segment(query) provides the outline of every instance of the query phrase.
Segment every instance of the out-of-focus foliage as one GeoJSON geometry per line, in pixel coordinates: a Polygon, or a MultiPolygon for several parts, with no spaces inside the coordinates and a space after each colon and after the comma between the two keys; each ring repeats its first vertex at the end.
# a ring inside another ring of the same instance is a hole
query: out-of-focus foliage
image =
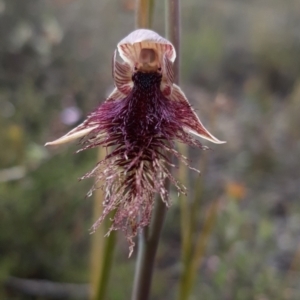
{"type": "MultiPolygon", "coordinates": [[[[190,173],[188,202],[199,201],[197,208],[198,232],[201,232],[206,211],[212,201],[219,201],[218,217],[203,259],[192,298],[235,300],[300,299],[300,259],[300,206],[299,197],[300,117],[300,8],[298,0],[283,1],[263,0],[184,0],[182,4],[182,85],[205,125],[219,138],[227,141],[227,145],[217,146],[203,158],[197,150],[189,151],[196,166],[205,163],[206,167],[201,179],[190,173]],[[203,190],[198,190],[199,180],[203,181],[203,190]]],[[[92,201],[84,196],[92,182],[85,181],[78,184],[77,179],[94,165],[96,156],[94,151],[73,155],[77,148],[73,146],[56,149],[44,149],[43,143],[61,135],[80,122],[105,96],[111,88],[111,59],[116,43],[132,29],[134,22],[132,1],[122,0],[0,0],[0,273],[0,281],[4,283],[9,276],[43,279],[61,282],[89,282],[89,251],[92,201]]],[[[169,211],[159,250],[153,289],[153,299],[175,299],[178,290],[180,247],[179,207],[174,194],[174,205],[169,211]]],[[[110,299],[129,299],[133,275],[133,259],[127,260],[127,245],[120,239],[111,284],[110,299]]],[[[163,1],[157,1],[153,28],[163,34],[164,18],[163,1]]],[[[0,292],[0,299],[30,299],[2,288],[0,292]]]]}

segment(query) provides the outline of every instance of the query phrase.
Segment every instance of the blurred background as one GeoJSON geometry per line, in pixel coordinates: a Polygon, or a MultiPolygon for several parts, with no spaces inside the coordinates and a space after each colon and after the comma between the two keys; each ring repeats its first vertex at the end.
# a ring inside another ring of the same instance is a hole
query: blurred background
{"type": "MultiPolygon", "coordinates": [[[[186,180],[190,191],[186,201],[197,201],[195,233],[200,233],[210,204],[218,201],[217,211],[210,230],[191,299],[222,300],[237,300],[300,299],[300,203],[299,198],[300,140],[300,6],[297,0],[184,0],[181,5],[182,29],[181,52],[181,85],[206,127],[218,138],[228,142],[223,145],[209,145],[214,151],[203,152],[189,148],[192,165],[203,170],[200,178],[190,171],[186,180]]],[[[68,299],[62,295],[65,289],[72,289],[77,298],[87,299],[87,284],[90,280],[90,253],[93,198],[84,198],[93,181],[77,181],[95,165],[97,151],[91,150],[78,154],[73,153],[79,148],[76,144],[55,148],[44,148],[44,143],[60,136],[82,121],[107,95],[114,85],[111,76],[111,58],[117,43],[134,28],[134,0],[0,0],[0,299],[51,299],[28,293],[28,286],[36,284],[30,280],[41,279],[56,283],[63,292],[56,299],[68,299]]],[[[180,267],[180,211],[177,195],[173,195],[173,205],[168,213],[158,253],[153,285],[152,299],[176,299],[180,267]]],[[[128,245],[119,233],[108,298],[113,300],[130,299],[136,253],[128,260],[128,245]]],[[[152,28],[164,36],[164,1],[156,1],[152,28]]]]}

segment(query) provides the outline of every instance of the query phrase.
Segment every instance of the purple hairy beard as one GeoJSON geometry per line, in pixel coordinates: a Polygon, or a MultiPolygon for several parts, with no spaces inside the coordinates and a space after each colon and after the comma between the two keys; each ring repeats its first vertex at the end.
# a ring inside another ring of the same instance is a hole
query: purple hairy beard
{"type": "Polygon", "coordinates": [[[111,228],[109,232],[113,230],[122,230],[125,234],[130,245],[130,254],[134,246],[133,239],[139,230],[149,224],[154,201],[154,196],[157,192],[168,207],[169,203],[169,195],[164,183],[167,178],[181,193],[185,193],[185,188],[171,175],[170,167],[175,167],[172,163],[172,156],[188,165],[188,160],[175,149],[175,142],[177,141],[203,149],[202,144],[183,129],[189,128],[195,117],[190,105],[183,101],[170,100],[163,95],[160,88],[162,79],[161,74],[155,72],[149,73],[136,72],[132,77],[133,87],[129,94],[120,99],[107,101],[88,117],[84,124],[88,126],[98,126],[82,140],[84,146],[82,150],[99,146],[110,147],[111,151],[92,171],[86,174],[83,178],[96,177],[96,182],[89,194],[99,187],[105,191],[104,211],[101,217],[93,226],[94,231],[111,211],[115,211],[111,228]]]}

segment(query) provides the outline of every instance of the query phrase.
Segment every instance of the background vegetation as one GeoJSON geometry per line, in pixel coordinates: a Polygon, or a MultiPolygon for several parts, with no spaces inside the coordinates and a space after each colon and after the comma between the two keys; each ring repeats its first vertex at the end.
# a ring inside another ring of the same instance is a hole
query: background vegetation
{"type": "MultiPolygon", "coordinates": [[[[298,0],[184,0],[181,5],[182,21],[181,85],[207,128],[227,144],[213,147],[214,151],[203,153],[190,149],[190,158],[202,171],[201,179],[191,172],[186,180],[190,191],[186,201],[193,209],[196,222],[192,240],[200,234],[209,237],[204,245],[192,299],[257,300],[300,298],[300,208],[299,196],[300,118],[300,8],[298,0]],[[212,203],[216,203],[216,219],[211,216],[212,203]],[[212,220],[211,226],[207,227],[207,219],[212,220]]],[[[9,285],[12,278],[41,279],[64,283],[86,283],[90,281],[90,241],[89,229],[92,224],[92,199],[84,197],[92,182],[85,181],[78,183],[77,179],[95,164],[96,151],[75,154],[76,145],[54,149],[43,148],[44,143],[62,135],[79,122],[106,97],[112,87],[111,58],[117,42],[134,28],[134,0],[0,0],[0,264],[0,299],[47,299],[24,295],[9,285]]],[[[177,299],[180,274],[180,204],[174,193],[174,204],[168,212],[160,245],[153,285],[153,299],[177,299]]],[[[127,259],[128,249],[123,237],[119,234],[108,299],[128,299],[131,293],[135,258],[127,259]]],[[[164,1],[156,1],[153,24],[155,30],[164,35],[164,1]]]]}

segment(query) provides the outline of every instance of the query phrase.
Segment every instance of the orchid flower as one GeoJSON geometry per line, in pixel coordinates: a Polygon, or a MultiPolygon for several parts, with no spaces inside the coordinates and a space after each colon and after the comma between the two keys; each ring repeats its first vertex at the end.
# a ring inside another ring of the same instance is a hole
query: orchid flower
{"type": "Polygon", "coordinates": [[[120,230],[124,232],[130,246],[130,254],[133,250],[134,244],[133,240],[138,231],[149,224],[154,201],[154,195],[158,193],[165,204],[170,206],[169,193],[165,186],[165,180],[169,179],[179,192],[185,193],[185,188],[172,176],[170,168],[174,167],[171,157],[175,157],[189,166],[188,160],[176,150],[175,141],[204,149],[208,148],[201,145],[197,138],[202,138],[217,144],[225,143],[215,137],[204,127],[182,91],[174,82],[174,77],[172,66],[176,56],[175,48],[170,42],[151,30],[140,29],[131,33],[118,43],[113,60],[113,76],[115,88],[108,98],[78,126],[59,139],[45,145],[59,145],[79,138],[83,148],[79,151],[100,146],[111,149],[105,157],[93,169],[81,178],[95,177],[95,183],[88,195],[92,194],[95,189],[102,188],[105,194],[103,213],[91,229],[96,229],[111,211],[115,211],[110,230],[120,230]],[[117,50],[123,62],[116,61],[117,50]]]}

